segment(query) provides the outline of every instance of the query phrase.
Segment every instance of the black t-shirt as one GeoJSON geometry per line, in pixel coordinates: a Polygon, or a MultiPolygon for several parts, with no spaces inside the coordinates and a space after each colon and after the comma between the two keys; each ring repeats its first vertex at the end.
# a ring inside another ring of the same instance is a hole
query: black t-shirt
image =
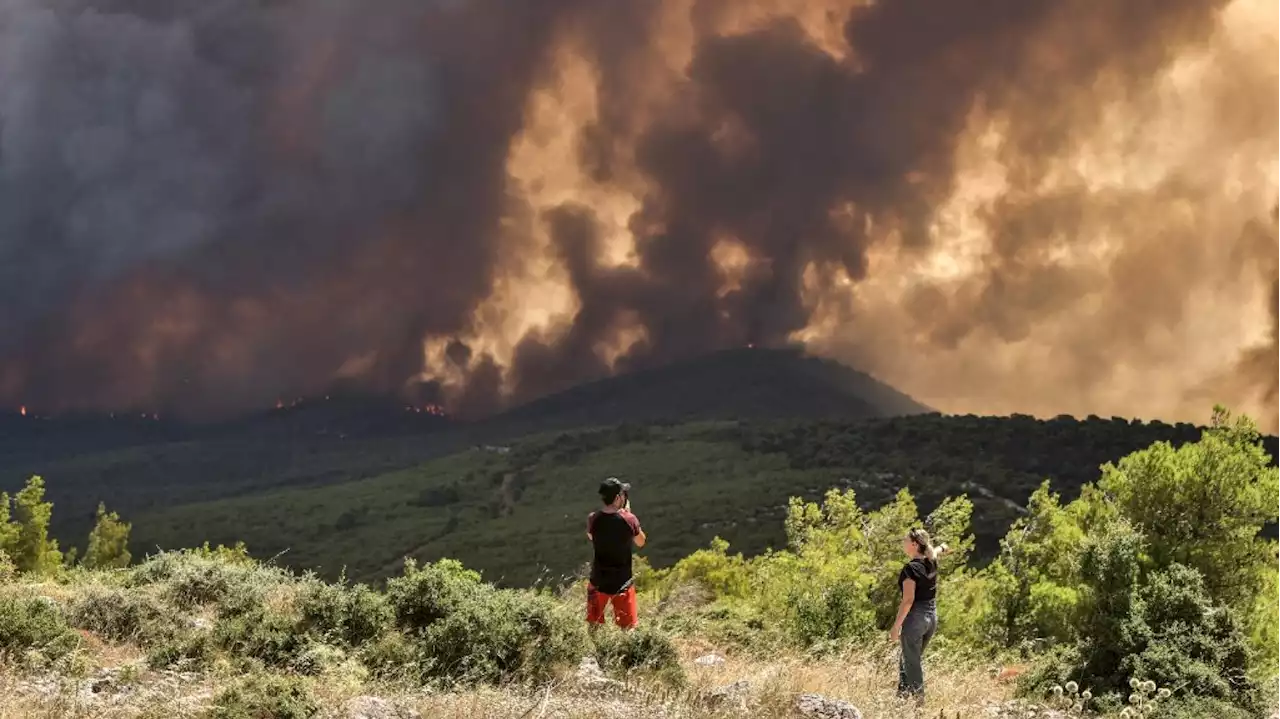
{"type": "Polygon", "coordinates": [[[914,558],[904,566],[899,575],[898,584],[901,594],[905,580],[910,579],[915,581],[914,602],[933,602],[936,597],[936,591],[938,570],[936,561],[925,558],[914,558]]]}
{"type": "Polygon", "coordinates": [[[591,536],[594,550],[590,581],[597,590],[606,594],[616,594],[622,592],[632,581],[632,550],[633,540],[641,531],[639,520],[627,510],[615,512],[595,511],[588,518],[588,532],[591,536]]]}

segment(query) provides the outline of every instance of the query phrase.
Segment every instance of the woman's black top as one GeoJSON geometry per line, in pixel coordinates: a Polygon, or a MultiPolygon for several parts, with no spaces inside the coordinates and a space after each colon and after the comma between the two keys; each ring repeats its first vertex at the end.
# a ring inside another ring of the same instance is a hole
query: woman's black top
{"type": "Polygon", "coordinates": [[[914,558],[904,566],[899,575],[898,584],[901,594],[905,580],[910,579],[914,581],[914,603],[919,604],[925,604],[932,605],[936,598],[936,593],[938,572],[937,561],[926,558],[914,558]]]}

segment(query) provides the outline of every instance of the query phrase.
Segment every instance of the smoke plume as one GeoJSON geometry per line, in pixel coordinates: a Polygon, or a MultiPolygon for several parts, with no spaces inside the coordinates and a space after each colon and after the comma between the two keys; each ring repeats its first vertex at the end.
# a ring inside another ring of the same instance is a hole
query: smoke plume
{"type": "Polygon", "coordinates": [[[375,9],[356,0],[0,0],[0,401],[43,409],[140,409],[206,417],[261,407],[345,381],[478,415],[586,380],[734,346],[796,343],[849,362],[946,411],[1144,415],[1200,421],[1220,401],[1276,427],[1277,6],[1264,0],[758,0],[540,0],[381,0],[375,9]]]}

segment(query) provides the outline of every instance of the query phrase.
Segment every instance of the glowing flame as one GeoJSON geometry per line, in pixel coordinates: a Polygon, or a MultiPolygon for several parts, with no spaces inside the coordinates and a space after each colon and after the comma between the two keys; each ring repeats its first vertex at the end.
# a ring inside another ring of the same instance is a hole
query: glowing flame
{"type": "Polygon", "coordinates": [[[443,417],[447,416],[445,408],[441,405],[429,403],[421,406],[417,406],[409,405],[405,407],[405,411],[420,414],[426,414],[434,416],[443,417]]]}

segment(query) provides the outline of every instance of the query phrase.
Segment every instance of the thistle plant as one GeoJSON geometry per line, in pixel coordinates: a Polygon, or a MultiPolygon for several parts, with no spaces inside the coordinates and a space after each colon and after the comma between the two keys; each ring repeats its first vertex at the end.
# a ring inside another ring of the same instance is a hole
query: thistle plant
{"type": "Polygon", "coordinates": [[[1089,713],[1089,706],[1092,699],[1092,693],[1087,689],[1081,692],[1077,682],[1069,681],[1064,685],[1056,685],[1051,689],[1050,706],[1063,712],[1069,717],[1086,717],[1089,713]]]}
{"type": "Polygon", "coordinates": [[[1128,698],[1129,705],[1123,709],[1120,715],[1123,719],[1142,719],[1153,715],[1159,702],[1171,697],[1171,691],[1167,688],[1158,687],[1154,681],[1141,681],[1136,678],[1130,678],[1129,685],[1132,691],[1128,698]]]}

